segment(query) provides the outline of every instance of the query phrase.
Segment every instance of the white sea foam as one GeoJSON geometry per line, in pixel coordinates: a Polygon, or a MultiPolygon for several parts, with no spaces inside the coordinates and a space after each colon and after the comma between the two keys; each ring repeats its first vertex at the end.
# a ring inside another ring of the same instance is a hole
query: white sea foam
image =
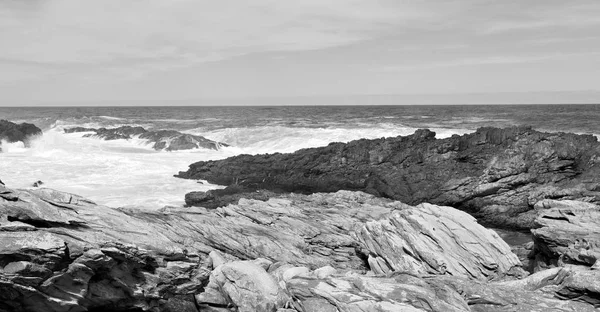
{"type": "MultiPolygon", "coordinates": [[[[221,159],[243,153],[252,154],[280,152],[292,152],[302,148],[324,146],[332,142],[345,142],[362,138],[377,138],[411,134],[417,129],[391,124],[381,124],[376,126],[352,128],[317,128],[276,126],[265,127],[232,128],[207,131],[197,130],[192,133],[232,145],[219,150],[199,149],[174,152],[155,151],[147,141],[139,138],[106,141],[95,137],[83,138],[84,133],[64,133],[65,123],[57,122],[54,128],[44,132],[43,136],[31,142],[31,148],[25,148],[23,143],[2,143],[4,153],[0,153],[0,166],[1,178],[8,186],[17,188],[30,187],[33,182],[40,180],[48,187],[82,195],[102,204],[117,207],[123,206],[153,208],[158,208],[167,205],[183,205],[184,195],[191,191],[207,190],[218,186],[207,184],[200,184],[195,181],[175,178],[172,175],[184,170],[192,163],[203,160],[221,159]]],[[[431,129],[438,133],[438,138],[469,132],[469,130],[431,129]]],[[[93,127],[93,123],[84,123],[76,126],[93,127]]]]}
{"type": "MultiPolygon", "coordinates": [[[[292,152],[304,148],[325,146],[332,142],[347,142],[363,138],[371,139],[409,135],[415,132],[416,128],[407,127],[390,124],[381,124],[376,127],[372,125],[358,128],[310,128],[288,127],[254,127],[221,129],[203,133],[191,131],[195,134],[202,135],[213,140],[226,143],[239,149],[241,153],[255,154],[281,152],[292,152]]],[[[453,129],[433,128],[437,138],[445,138],[457,134],[473,132],[466,129],[453,129]]]]}

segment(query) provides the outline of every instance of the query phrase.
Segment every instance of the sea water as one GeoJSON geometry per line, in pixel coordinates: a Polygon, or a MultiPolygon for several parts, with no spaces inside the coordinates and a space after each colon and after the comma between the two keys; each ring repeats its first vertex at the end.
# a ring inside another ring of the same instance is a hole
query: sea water
{"type": "Polygon", "coordinates": [[[539,130],[595,134],[600,133],[600,105],[541,105],[483,106],[329,106],[233,107],[50,107],[34,108],[0,107],[0,119],[33,123],[43,130],[43,135],[33,140],[29,148],[20,143],[3,143],[0,155],[0,179],[11,188],[31,188],[34,182],[43,180],[44,186],[81,195],[101,204],[116,207],[132,207],[146,209],[183,205],[185,194],[191,191],[202,191],[222,187],[204,182],[180,179],[172,176],[195,162],[220,159],[241,154],[285,153],[304,148],[324,146],[332,142],[344,142],[364,138],[370,139],[412,134],[417,128],[429,128],[441,138],[468,133],[482,126],[503,127],[517,125],[530,125],[539,130]],[[96,138],[84,138],[82,133],[64,133],[64,129],[73,127],[112,128],[126,125],[144,127],[149,130],[170,129],[201,136],[231,145],[217,151],[206,149],[170,152],[153,150],[148,142],[138,139],[106,141],[96,138]]]}

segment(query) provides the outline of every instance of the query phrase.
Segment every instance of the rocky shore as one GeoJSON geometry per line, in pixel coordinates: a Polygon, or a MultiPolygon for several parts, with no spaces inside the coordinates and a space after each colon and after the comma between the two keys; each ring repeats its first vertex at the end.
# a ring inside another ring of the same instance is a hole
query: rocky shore
{"type": "Polygon", "coordinates": [[[32,124],[26,123],[17,124],[6,120],[0,120],[0,152],[2,151],[1,146],[1,141],[5,141],[9,143],[23,142],[25,146],[29,146],[29,143],[31,138],[42,134],[42,130],[36,126],[32,124]]]}
{"type": "Polygon", "coordinates": [[[174,130],[163,130],[149,131],[141,127],[122,126],[117,128],[98,128],[100,129],[79,127],[65,129],[64,133],[93,132],[84,135],[84,137],[94,137],[106,140],[129,139],[137,137],[153,144],[153,149],[158,150],[175,151],[202,148],[217,150],[222,147],[227,146],[227,144],[210,140],[200,136],[182,133],[174,130]]]}
{"type": "MultiPolygon", "coordinates": [[[[503,129],[482,128],[473,133],[444,139],[435,139],[435,133],[428,130],[418,130],[411,136],[354,141],[347,143],[333,143],[325,147],[300,150],[292,154],[244,155],[216,161],[203,161],[192,164],[186,172],[180,172],[177,177],[191,179],[203,179],[215,184],[232,185],[245,190],[268,190],[278,192],[294,192],[308,194],[316,192],[334,192],[340,190],[362,191],[378,196],[399,200],[409,204],[429,203],[451,206],[470,213],[487,225],[517,229],[531,229],[538,214],[537,205],[547,199],[576,200],[593,203],[600,201],[600,144],[594,136],[565,133],[542,133],[523,126],[503,129]]],[[[203,206],[202,201],[188,203],[203,206]]]]}
{"type": "MultiPolygon", "coordinates": [[[[600,306],[600,208],[597,204],[599,144],[594,136],[540,132],[523,127],[503,129],[483,128],[472,134],[436,140],[432,132],[420,129],[412,136],[331,144],[327,147],[302,150],[292,154],[245,156],[193,164],[181,177],[228,185],[227,189],[186,194],[186,206],[150,210],[105,207],[79,196],[45,188],[14,190],[0,182],[0,312],[25,311],[179,311],[248,312],[463,311],[596,311],[600,306]],[[531,230],[531,242],[522,246],[509,246],[497,233],[479,223],[531,230]]],[[[138,135],[131,126],[118,135],[138,135]]]]}
{"type": "MultiPolygon", "coordinates": [[[[0,311],[306,311],[593,311],[600,306],[600,271],[592,269],[597,245],[552,248],[561,242],[540,234],[535,247],[539,257],[546,259],[548,249],[563,257],[578,252],[578,260],[587,251],[584,262],[540,271],[528,276],[517,257],[495,232],[479,225],[473,217],[456,209],[428,204],[413,206],[359,192],[340,191],[336,193],[305,195],[290,194],[273,197],[266,201],[241,199],[238,204],[216,209],[194,208],[167,208],[156,211],[140,211],[103,207],[78,196],[48,189],[14,190],[0,185],[0,311]]],[[[548,213],[568,214],[563,206],[546,209],[548,213]]],[[[565,228],[567,232],[580,239],[575,229],[565,228]]],[[[598,207],[586,207],[586,211],[598,211],[598,207]]]]}

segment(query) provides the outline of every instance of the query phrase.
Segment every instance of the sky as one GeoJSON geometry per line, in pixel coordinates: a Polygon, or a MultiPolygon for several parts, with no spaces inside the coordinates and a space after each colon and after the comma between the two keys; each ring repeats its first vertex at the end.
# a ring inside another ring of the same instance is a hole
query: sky
{"type": "Polygon", "coordinates": [[[178,103],[191,104],[312,102],[374,102],[382,104],[523,103],[600,103],[600,1],[592,0],[282,0],[0,0],[0,105],[110,105],[115,103],[137,105],[178,103]]]}

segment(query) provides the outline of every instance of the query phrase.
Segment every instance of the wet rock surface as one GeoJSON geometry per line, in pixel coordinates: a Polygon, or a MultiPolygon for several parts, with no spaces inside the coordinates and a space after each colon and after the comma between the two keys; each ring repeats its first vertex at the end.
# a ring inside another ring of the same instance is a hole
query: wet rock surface
{"type": "Polygon", "coordinates": [[[597,203],[600,199],[600,144],[594,136],[563,133],[542,133],[527,127],[504,128],[482,128],[473,133],[444,139],[435,139],[435,133],[428,130],[418,130],[411,136],[368,140],[364,139],[345,143],[333,143],[325,147],[300,150],[292,154],[242,155],[223,160],[198,162],[191,165],[189,170],[178,174],[179,178],[200,179],[226,186],[234,184],[245,188],[304,193],[331,192],[342,190],[358,190],[379,196],[395,199],[414,205],[425,202],[450,206],[469,212],[485,224],[516,229],[532,229],[538,214],[533,205],[545,199],[566,199],[597,203]]]}
{"type": "Polygon", "coordinates": [[[554,268],[526,277],[517,258],[495,232],[484,228],[466,213],[451,208],[425,204],[413,206],[359,192],[342,191],[330,194],[294,195],[279,195],[266,201],[242,199],[237,204],[215,209],[193,208],[169,208],[153,211],[104,207],[78,196],[48,189],[13,190],[0,185],[0,311],[110,311],[134,309],[153,311],[484,311],[514,311],[515,307],[527,311],[592,311],[598,304],[597,271],[588,267],[554,268]]]}
{"type": "MultiPolygon", "coordinates": [[[[25,146],[29,146],[30,139],[35,136],[42,135],[42,130],[33,124],[25,123],[18,124],[5,120],[0,120],[0,139],[9,143],[23,142],[25,146]]],[[[1,151],[1,142],[0,144],[0,153],[1,151]]]]}
{"type": "Polygon", "coordinates": [[[84,137],[95,137],[107,140],[130,139],[137,137],[152,143],[155,150],[164,150],[168,151],[185,150],[203,148],[217,150],[224,146],[229,146],[226,144],[210,140],[200,136],[178,132],[173,130],[155,130],[151,131],[147,130],[142,127],[123,126],[116,128],[99,128],[99,129],[79,127],[64,129],[65,133],[94,132],[93,134],[85,134],[84,137]]]}

